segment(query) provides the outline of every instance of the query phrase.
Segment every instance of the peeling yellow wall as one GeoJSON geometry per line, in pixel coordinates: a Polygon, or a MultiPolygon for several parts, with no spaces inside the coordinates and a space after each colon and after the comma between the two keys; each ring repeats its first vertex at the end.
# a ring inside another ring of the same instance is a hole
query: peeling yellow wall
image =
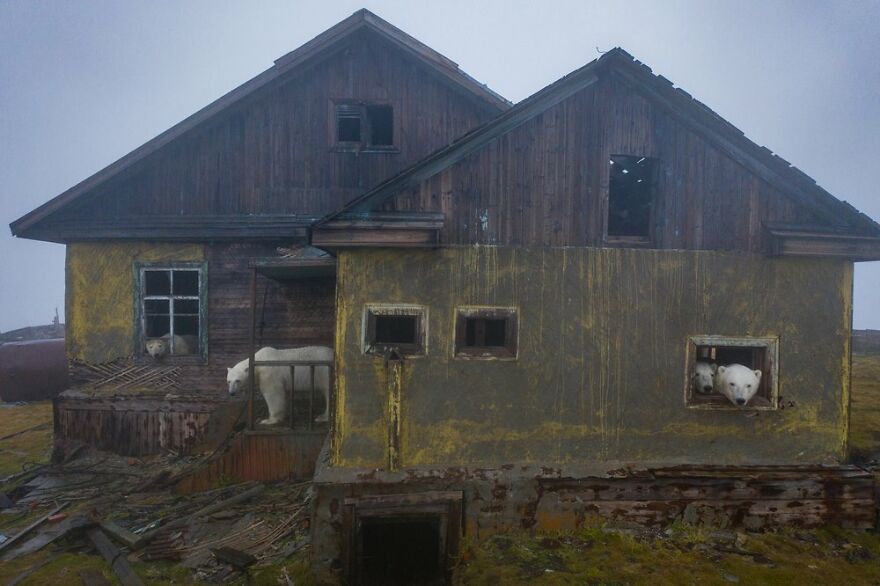
{"type": "Polygon", "coordinates": [[[429,308],[427,355],[405,361],[401,395],[401,466],[478,466],[518,462],[559,464],[617,460],[710,463],[819,463],[839,459],[844,455],[848,409],[851,263],[817,259],[771,258],[755,255],[701,251],[485,247],[460,247],[432,251],[360,250],[342,252],[339,256],[337,305],[338,407],[333,453],[336,466],[384,467],[388,448],[387,372],[381,358],[364,355],[361,349],[363,307],[372,303],[420,304],[429,308]],[[689,335],[779,337],[779,391],[786,409],[770,412],[688,410],[684,404],[686,339],[689,335]],[[454,308],[467,305],[517,307],[519,311],[519,356],[514,362],[453,359],[454,308]]]}
{"type": "Polygon", "coordinates": [[[135,323],[134,262],[200,261],[204,259],[204,247],[197,244],[162,244],[122,241],[97,243],[74,243],[67,246],[66,275],[66,325],[67,352],[69,358],[91,363],[102,363],[133,354],[135,323]]]}

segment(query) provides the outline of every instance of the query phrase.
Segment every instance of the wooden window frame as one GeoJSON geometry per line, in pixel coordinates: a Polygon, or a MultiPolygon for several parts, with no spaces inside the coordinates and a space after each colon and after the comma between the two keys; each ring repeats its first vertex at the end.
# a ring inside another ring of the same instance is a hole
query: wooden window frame
{"type": "Polygon", "coordinates": [[[337,152],[382,153],[400,153],[397,143],[398,135],[397,129],[398,123],[394,106],[390,103],[380,102],[369,102],[350,100],[331,100],[330,131],[333,143],[330,151],[337,152]],[[368,109],[376,107],[391,108],[392,145],[377,145],[371,144],[372,134],[371,118],[368,114],[368,109]],[[357,141],[338,141],[338,124],[340,107],[356,108],[360,115],[361,140],[357,141]]]}
{"type": "Polygon", "coordinates": [[[364,307],[363,322],[363,352],[366,354],[385,355],[391,348],[395,348],[399,354],[410,357],[423,356],[427,354],[427,324],[428,312],[426,306],[411,304],[369,304],[364,307]],[[382,316],[411,316],[416,318],[416,342],[412,344],[388,344],[375,342],[376,318],[382,316]]]}
{"type": "Polygon", "coordinates": [[[739,411],[770,411],[778,409],[779,397],[778,359],[779,353],[779,337],[737,337],[713,335],[694,335],[687,338],[685,373],[685,405],[692,409],[739,411]],[[760,387],[754,398],[747,405],[740,407],[733,404],[724,396],[717,392],[706,395],[693,391],[693,375],[699,352],[701,347],[730,347],[749,348],[762,353],[762,366],[754,369],[762,371],[760,387]]]}
{"type": "MultiPolygon", "coordinates": [[[[163,358],[163,362],[179,364],[202,364],[207,361],[208,351],[207,337],[208,326],[207,319],[208,283],[206,262],[135,262],[134,267],[135,286],[134,292],[135,326],[134,355],[136,360],[143,363],[154,363],[153,359],[144,352],[146,340],[146,314],[143,302],[148,299],[169,299],[169,333],[173,334],[173,299],[197,300],[199,304],[199,331],[198,335],[199,351],[193,354],[177,355],[170,353],[163,358]],[[167,296],[146,296],[146,271],[172,271],[171,288],[173,285],[173,271],[197,271],[199,280],[198,296],[181,296],[173,294],[173,287],[167,296]]],[[[174,342],[173,337],[169,342],[172,349],[174,342]]]]}
{"type": "Polygon", "coordinates": [[[455,326],[453,352],[453,356],[458,359],[517,360],[519,335],[518,322],[518,310],[514,307],[496,307],[466,306],[455,309],[455,326]],[[503,346],[466,346],[467,324],[468,319],[488,319],[505,321],[505,342],[503,346]]]}
{"type": "Polygon", "coordinates": [[[607,173],[606,177],[607,187],[605,191],[603,222],[603,242],[610,247],[633,248],[644,248],[653,246],[656,241],[656,213],[658,206],[659,180],[660,160],[655,157],[650,157],[646,155],[636,155],[617,153],[613,153],[607,156],[609,162],[605,165],[607,173]],[[609,224],[611,208],[611,166],[610,161],[615,157],[642,157],[652,162],[653,168],[649,186],[651,195],[648,222],[648,232],[647,236],[609,235],[609,224]]]}

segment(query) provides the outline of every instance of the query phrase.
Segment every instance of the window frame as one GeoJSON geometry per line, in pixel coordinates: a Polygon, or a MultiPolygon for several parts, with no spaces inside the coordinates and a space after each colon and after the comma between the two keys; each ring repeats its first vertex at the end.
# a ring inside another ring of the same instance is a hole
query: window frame
{"type": "Polygon", "coordinates": [[[606,180],[607,186],[604,200],[603,235],[603,240],[606,245],[614,247],[648,247],[653,245],[656,240],[656,212],[658,207],[660,164],[660,159],[645,155],[637,155],[617,153],[610,153],[608,157],[608,162],[605,166],[607,170],[606,180]],[[648,232],[645,236],[637,235],[615,235],[609,234],[609,229],[611,210],[611,160],[616,157],[644,158],[651,161],[652,166],[649,184],[650,194],[648,217],[648,232]]]}
{"type": "Polygon", "coordinates": [[[773,411],[778,409],[779,399],[779,379],[778,375],[779,353],[779,338],[771,336],[762,337],[707,335],[692,335],[687,337],[686,348],[684,401],[688,409],[736,411],[773,411]],[[717,392],[707,395],[694,392],[693,385],[693,376],[699,348],[706,346],[763,349],[764,354],[761,381],[761,387],[756,396],[765,399],[755,404],[748,404],[742,407],[734,405],[724,396],[717,392]]]}
{"type": "Polygon", "coordinates": [[[516,360],[518,356],[519,339],[518,308],[505,306],[462,306],[456,308],[454,316],[453,355],[454,359],[471,360],[516,360]],[[490,319],[494,320],[503,319],[505,323],[505,343],[501,346],[467,346],[467,322],[471,319],[490,319]]]}
{"type": "Polygon", "coordinates": [[[198,339],[199,349],[197,353],[177,355],[170,353],[163,358],[164,362],[185,363],[206,363],[208,354],[207,291],[208,287],[207,262],[201,261],[175,262],[134,262],[135,286],[134,291],[135,327],[134,353],[136,360],[151,364],[154,360],[144,351],[146,340],[146,314],[144,303],[148,298],[145,292],[147,271],[172,271],[189,270],[198,272],[198,296],[174,296],[173,291],[167,296],[148,296],[153,299],[169,299],[169,328],[173,334],[173,299],[197,299],[199,303],[199,326],[198,339]]]}
{"type": "Polygon", "coordinates": [[[409,357],[418,357],[427,355],[428,311],[426,306],[415,304],[371,304],[364,306],[362,325],[362,350],[364,354],[385,355],[386,351],[391,347],[397,348],[401,355],[409,357]],[[374,341],[376,329],[376,318],[382,316],[411,316],[416,317],[416,342],[412,344],[394,344],[378,343],[374,341]]]}
{"type": "Polygon", "coordinates": [[[331,152],[391,153],[399,153],[396,129],[398,125],[393,104],[385,102],[362,101],[346,99],[331,100],[330,117],[330,133],[332,140],[331,152]],[[371,108],[388,108],[392,111],[390,115],[391,129],[391,145],[378,145],[372,144],[372,137],[373,131],[370,117],[368,113],[371,108]],[[341,107],[345,107],[355,109],[359,112],[361,136],[360,141],[338,141],[340,112],[341,107]]]}

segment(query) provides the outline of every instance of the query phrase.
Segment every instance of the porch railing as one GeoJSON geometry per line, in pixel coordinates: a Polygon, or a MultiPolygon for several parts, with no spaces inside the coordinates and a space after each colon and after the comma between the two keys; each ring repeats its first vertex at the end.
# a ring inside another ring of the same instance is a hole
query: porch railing
{"type": "Polygon", "coordinates": [[[288,401],[287,423],[291,429],[298,428],[297,423],[303,419],[297,411],[297,396],[307,395],[308,399],[307,417],[305,428],[312,432],[315,427],[315,413],[316,393],[322,393],[318,389],[316,383],[316,369],[327,368],[327,389],[325,411],[329,416],[332,411],[332,392],[334,387],[333,370],[333,361],[268,361],[256,360],[252,357],[249,361],[250,392],[248,409],[249,429],[255,429],[254,406],[257,389],[257,378],[255,374],[255,367],[285,367],[290,369],[291,385],[288,401]],[[308,368],[309,372],[307,389],[297,388],[296,381],[297,368],[308,368]]]}

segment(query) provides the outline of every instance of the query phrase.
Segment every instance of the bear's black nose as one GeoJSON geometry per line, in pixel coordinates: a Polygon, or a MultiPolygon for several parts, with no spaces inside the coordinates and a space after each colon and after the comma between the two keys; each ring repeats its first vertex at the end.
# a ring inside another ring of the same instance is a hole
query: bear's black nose
{"type": "Polygon", "coordinates": [[[746,402],[745,399],[740,398],[736,400],[736,403],[739,405],[745,405],[746,402]]]}
{"type": "Polygon", "coordinates": [[[707,385],[703,387],[703,391],[706,393],[710,393],[713,389],[712,387],[707,385]]]}

